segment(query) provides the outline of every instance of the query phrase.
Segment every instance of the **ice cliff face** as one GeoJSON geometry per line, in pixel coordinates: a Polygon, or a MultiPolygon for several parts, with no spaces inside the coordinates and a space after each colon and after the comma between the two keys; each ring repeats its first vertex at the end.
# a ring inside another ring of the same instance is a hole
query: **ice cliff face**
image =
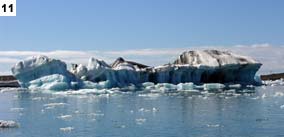
{"type": "Polygon", "coordinates": [[[163,80],[158,80],[158,82],[181,83],[185,82],[204,83],[213,83],[211,82],[220,83],[234,83],[251,84],[255,84],[254,76],[258,70],[261,66],[261,64],[254,60],[248,57],[237,55],[226,51],[210,50],[206,50],[202,51],[188,51],[183,53],[175,60],[173,64],[162,66],[158,68],[155,68],[155,72],[158,72],[157,75],[164,74],[163,80]]]}
{"type": "Polygon", "coordinates": [[[188,51],[183,53],[172,63],[156,67],[152,67],[131,61],[124,60],[123,58],[118,58],[111,66],[102,60],[90,58],[87,66],[81,65],[72,65],[72,70],[68,71],[64,62],[43,56],[34,57],[18,63],[12,68],[12,71],[15,76],[20,82],[23,87],[33,88],[50,89],[54,90],[58,89],[62,90],[66,89],[83,88],[100,88],[123,87],[131,85],[141,86],[143,82],[162,83],[170,83],[174,84],[192,82],[195,84],[206,83],[229,83],[252,84],[256,84],[254,78],[255,74],[261,66],[261,64],[250,58],[230,53],[231,52],[212,50],[206,50],[202,51],[188,51]]]}

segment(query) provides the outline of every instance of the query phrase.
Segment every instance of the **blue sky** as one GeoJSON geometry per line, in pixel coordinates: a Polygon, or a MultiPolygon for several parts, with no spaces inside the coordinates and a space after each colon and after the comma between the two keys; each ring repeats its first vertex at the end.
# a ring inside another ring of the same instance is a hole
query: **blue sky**
{"type": "Polygon", "coordinates": [[[17,17],[0,17],[0,46],[2,51],[15,50],[45,51],[60,50],[98,50],[102,51],[115,50],[144,49],[150,48],[154,49],[165,48],[181,48],[195,46],[212,46],[216,45],[227,46],[231,46],[239,44],[245,45],[249,45],[257,43],[268,43],[274,45],[284,45],[284,15],[284,0],[219,0],[217,1],[209,0],[129,0],[30,0],[17,0],[17,17]]]}
{"type": "Polygon", "coordinates": [[[172,61],[182,52],[186,50],[193,50],[203,48],[214,48],[228,50],[244,55],[250,56],[264,64],[259,73],[279,72],[283,72],[284,68],[284,26],[284,0],[217,0],[219,1],[208,0],[94,0],[17,0],[17,17],[0,17],[0,74],[11,74],[10,69],[12,65],[27,57],[41,54],[54,58],[61,59],[69,63],[81,63],[86,64],[89,57],[93,56],[111,63],[119,56],[153,66],[167,63],[172,61]]]}

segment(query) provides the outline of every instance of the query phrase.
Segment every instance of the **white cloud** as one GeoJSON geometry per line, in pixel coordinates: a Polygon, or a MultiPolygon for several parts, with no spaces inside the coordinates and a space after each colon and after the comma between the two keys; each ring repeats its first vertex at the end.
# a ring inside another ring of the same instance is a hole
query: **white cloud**
{"type": "Polygon", "coordinates": [[[13,58],[3,57],[2,59],[0,56],[0,61],[1,65],[3,63],[15,63],[19,61],[20,61],[20,60],[13,58]]]}
{"type": "Polygon", "coordinates": [[[107,54],[123,56],[135,55],[144,56],[161,55],[175,55],[180,53],[186,50],[184,49],[173,49],[175,50],[171,49],[141,49],[137,50],[133,50],[117,51],[112,51],[104,52],[107,54]]]}
{"type": "Polygon", "coordinates": [[[65,50],[49,51],[44,52],[42,51],[0,51],[0,64],[1,62],[0,72],[6,72],[10,69],[12,65],[21,60],[29,56],[44,55],[48,56],[53,58],[60,59],[68,63],[79,63],[86,64],[91,56],[97,58],[102,59],[111,64],[116,58],[121,56],[128,60],[131,60],[143,63],[152,66],[165,64],[171,62],[180,54],[184,51],[188,50],[207,49],[216,49],[227,50],[243,55],[250,56],[254,58],[263,64],[260,73],[276,72],[284,72],[284,46],[273,46],[269,44],[265,43],[264,44],[242,45],[237,45],[228,47],[224,46],[211,46],[193,47],[183,48],[161,49],[141,49],[135,50],[113,51],[69,51],[65,50]]]}

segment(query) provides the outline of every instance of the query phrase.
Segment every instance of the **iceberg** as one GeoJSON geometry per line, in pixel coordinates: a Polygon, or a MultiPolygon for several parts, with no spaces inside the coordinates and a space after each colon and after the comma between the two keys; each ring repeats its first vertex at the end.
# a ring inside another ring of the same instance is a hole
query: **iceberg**
{"type": "Polygon", "coordinates": [[[78,89],[101,89],[117,87],[140,87],[151,90],[156,88],[165,91],[165,92],[175,90],[191,90],[199,87],[194,84],[215,83],[222,83],[220,84],[206,84],[201,87],[205,90],[218,89],[223,89],[225,83],[247,85],[254,85],[260,83],[255,80],[255,75],[261,66],[262,64],[253,59],[226,51],[210,50],[197,51],[188,51],[184,52],[175,60],[171,63],[155,67],[152,67],[135,62],[126,60],[120,57],[111,64],[107,64],[105,61],[91,57],[89,60],[88,65],[77,64],[73,64],[70,71],[67,69],[66,64],[62,61],[42,56],[32,57],[18,63],[12,68],[12,72],[19,82],[21,86],[31,89],[59,90],[78,89]]]}
{"type": "Polygon", "coordinates": [[[19,124],[17,122],[13,121],[8,121],[0,120],[0,128],[12,128],[19,127],[19,124]]]}
{"type": "Polygon", "coordinates": [[[11,68],[13,74],[19,82],[21,86],[22,87],[32,89],[36,89],[57,90],[61,90],[78,88],[80,87],[73,83],[77,83],[78,84],[82,81],[79,79],[73,74],[68,71],[66,63],[63,62],[59,60],[49,58],[45,56],[37,56],[35,57],[31,57],[19,62],[14,66],[11,68]]]}

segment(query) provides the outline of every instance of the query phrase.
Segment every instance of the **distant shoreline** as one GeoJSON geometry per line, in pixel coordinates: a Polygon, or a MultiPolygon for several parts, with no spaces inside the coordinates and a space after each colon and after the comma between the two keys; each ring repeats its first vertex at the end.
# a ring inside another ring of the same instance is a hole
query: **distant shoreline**
{"type": "Polygon", "coordinates": [[[273,74],[261,75],[260,76],[261,80],[273,80],[284,79],[284,73],[271,73],[273,74]]]}
{"type": "Polygon", "coordinates": [[[2,75],[4,76],[0,76],[0,87],[20,87],[20,86],[16,78],[12,75],[2,75]]]}

